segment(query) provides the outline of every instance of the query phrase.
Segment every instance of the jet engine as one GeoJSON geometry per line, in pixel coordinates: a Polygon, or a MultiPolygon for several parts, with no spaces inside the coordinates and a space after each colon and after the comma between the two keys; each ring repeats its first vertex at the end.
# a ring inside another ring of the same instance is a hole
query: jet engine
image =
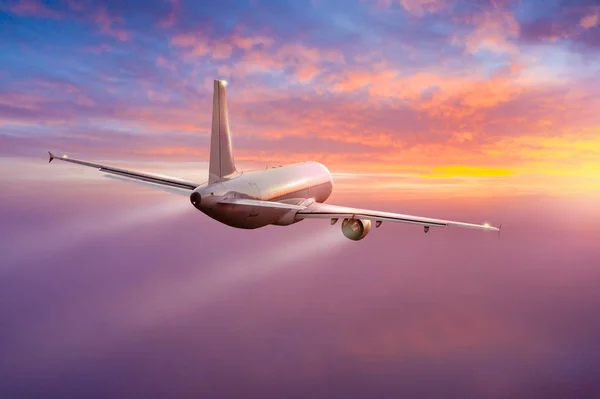
{"type": "Polygon", "coordinates": [[[353,219],[345,219],[342,223],[342,231],[345,237],[352,240],[357,241],[363,239],[369,232],[371,228],[371,220],[353,219]]]}
{"type": "Polygon", "coordinates": [[[201,194],[195,191],[191,194],[190,198],[190,202],[198,209],[201,210],[200,206],[201,202],[201,194]]]}

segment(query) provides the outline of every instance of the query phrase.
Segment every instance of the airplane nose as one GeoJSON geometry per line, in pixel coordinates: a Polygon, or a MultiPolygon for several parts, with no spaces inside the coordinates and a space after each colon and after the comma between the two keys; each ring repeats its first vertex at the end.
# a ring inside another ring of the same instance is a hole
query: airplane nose
{"type": "Polygon", "coordinates": [[[199,209],[199,208],[201,201],[201,195],[197,192],[193,192],[190,197],[190,200],[193,205],[197,208],[199,209]]]}

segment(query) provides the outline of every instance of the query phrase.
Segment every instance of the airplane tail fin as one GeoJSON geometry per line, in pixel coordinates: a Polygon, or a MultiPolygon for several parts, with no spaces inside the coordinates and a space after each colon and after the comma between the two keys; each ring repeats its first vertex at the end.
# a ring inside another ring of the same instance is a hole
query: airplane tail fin
{"type": "Polygon", "coordinates": [[[236,172],[231,143],[231,135],[229,125],[226,92],[226,81],[220,80],[214,80],[212,124],[210,152],[209,175],[209,183],[212,183],[236,172]]]}

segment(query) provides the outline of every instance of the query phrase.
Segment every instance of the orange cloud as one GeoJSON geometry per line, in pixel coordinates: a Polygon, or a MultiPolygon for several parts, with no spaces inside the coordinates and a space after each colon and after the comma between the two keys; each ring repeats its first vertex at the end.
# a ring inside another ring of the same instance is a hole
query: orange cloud
{"type": "Polygon", "coordinates": [[[513,77],[520,72],[521,68],[511,67],[508,73],[488,79],[480,78],[475,76],[445,75],[433,72],[424,71],[402,76],[400,71],[389,68],[384,68],[379,71],[351,71],[343,74],[340,80],[332,86],[332,91],[350,92],[366,87],[370,95],[376,97],[409,100],[411,105],[423,109],[428,109],[436,115],[448,111],[453,111],[454,106],[444,108],[446,103],[459,104],[463,108],[454,110],[463,114],[471,114],[473,109],[491,107],[508,100],[523,90],[512,81],[513,77]]]}
{"type": "Polygon", "coordinates": [[[599,24],[600,20],[600,9],[596,8],[593,12],[583,17],[580,21],[580,26],[585,29],[590,29],[597,26],[599,24]]]}

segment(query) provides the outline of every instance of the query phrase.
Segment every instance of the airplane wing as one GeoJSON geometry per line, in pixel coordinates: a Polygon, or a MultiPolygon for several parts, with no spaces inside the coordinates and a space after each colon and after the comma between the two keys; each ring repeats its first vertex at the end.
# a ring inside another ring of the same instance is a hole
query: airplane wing
{"type": "Polygon", "coordinates": [[[452,226],[477,229],[489,231],[500,231],[500,227],[494,227],[488,224],[476,224],[429,218],[409,215],[369,210],[338,206],[315,202],[305,208],[300,210],[296,213],[296,217],[301,219],[316,218],[330,219],[345,218],[349,218],[366,219],[378,222],[377,226],[384,221],[396,222],[420,225],[425,226],[427,230],[429,227],[441,227],[452,226]]]}
{"type": "Polygon", "coordinates": [[[112,175],[119,180],[130,181],[155,187],[159,186],[163,189],[170,188],[169,192],[174,192],[187,195],[196,188],[199,184],[175,178],[153,174],[128,170],[71,158],[65,155],[59,156],[54,155],[52,152],[48,152],[49,156],[49,162],[55,159],[60,160],[94,168],[98,170],[112,175]]]}

